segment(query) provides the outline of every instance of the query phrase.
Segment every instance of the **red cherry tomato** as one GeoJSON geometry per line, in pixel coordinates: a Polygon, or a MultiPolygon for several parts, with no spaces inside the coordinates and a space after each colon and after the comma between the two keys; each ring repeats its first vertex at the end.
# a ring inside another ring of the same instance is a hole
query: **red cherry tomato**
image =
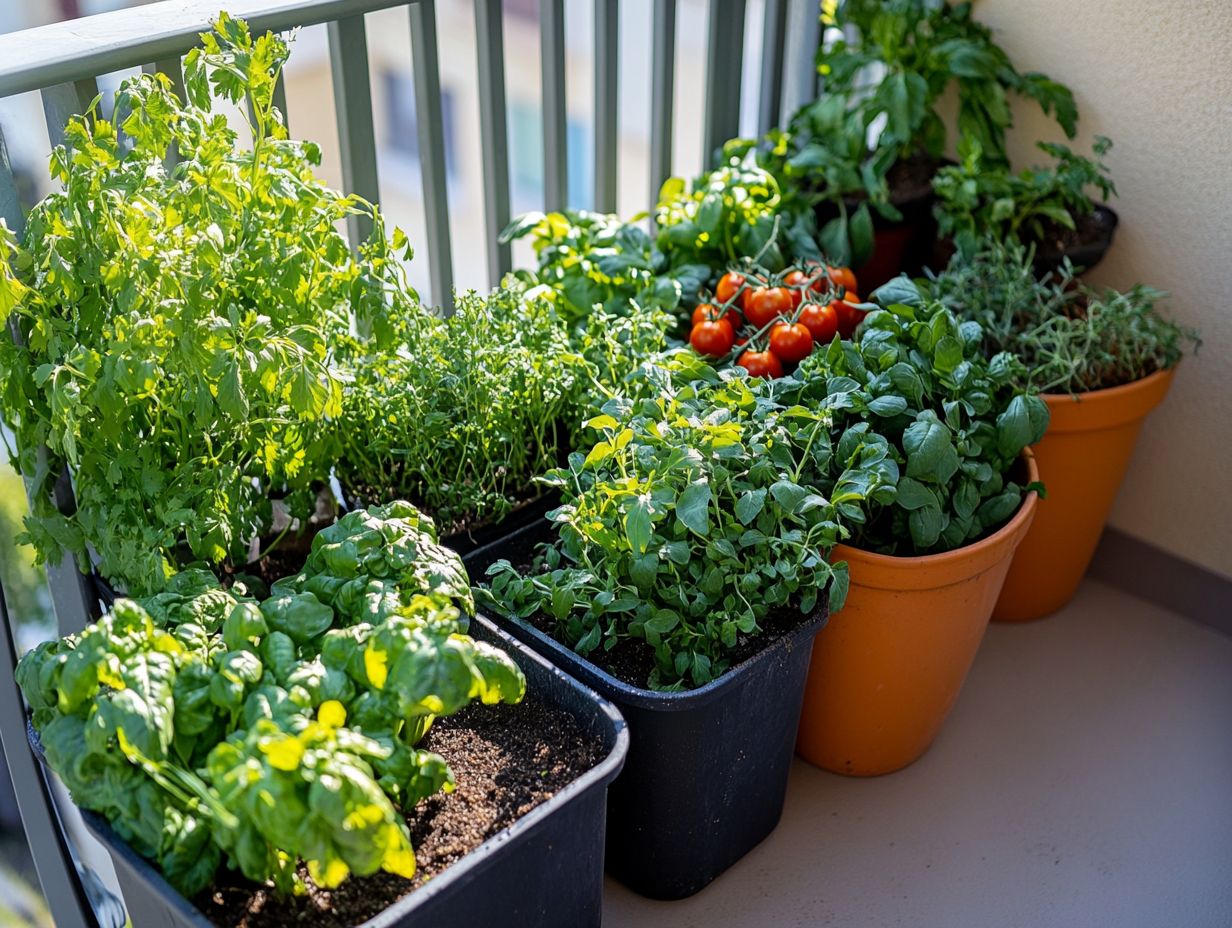
{"type": "Polygon", "coordinates": [[[741,323],[740,315],[734,308],[730,308],[724,312],[720,312],[720,308],[711,303],[701,303],[694,309],[692,316],[692,326],[704,321],[711,321],[722,318],[729,322],[735,330],[741,323]]]}
{"type": "Polygon", "coordinates": [[[745,277],[735,272],[728,272],[721,277],[715,290],[715,299],[722,304],[728,304],[745,283],[745,277]]]}
{"type": "Polygon", "coordinates": [[[807,282],[807,276],[801,270],[791,270],[783,279],[784,286],[788,288],[791,295],[793,308],[798,308],[802,303],[807,282]]]}
{"type": "Polygon", "coordinates": [[[856,290],[858,285],[855,274],[847,267],[827,267],[827,274],[834,285],[843,287],[847,291],[852,291],[856,290]]]}
{"type": "Polygon", "coordinates": [[[690,345],[700,354],[713,357],[720,357],[731,351],[735,338],[734,331],[730,323],[725,319],[719,319],[700,322],[693,326],[690,336],[690,345]]]}
{"type": "Polygon", "coordinates": [[[746,318],[756,328],[760,329],[781,315],[787,315],[791,313],[793,305],[790,291],[783,287],[756,288],[749,298],[745,311],[746,318]]]}
{"type": "Polygon", "coordinates": [[[815,343],[824,345],[832,341],[834,336],[839,330],[839,315],[831,304],[808,303],[802,308],[797,321],[806,327],[812,336],[815,343]]]}
{"type": "Polygon", "coordinates": [[[740,357],[737,363],[748,371],[749,375],[753,377],[772,378],[781,377],[784,372],[779,358],[769,351],[745,351],[740,357]]]}
{"type": "Polygon", "coordinates": [[[778,323],[771,328],[769,336],[770,351],[782,361],[788,363],[798,363],[808,356],[813,348],[813,339],[809,329],[805,326],[798,323],[778,323]]]}
{"type": "Polygon", "coordinates": [[[846,291],[856,290],[857,285],[855,275],[849,268],[841,267],[827,267],[815,266],[810,269],[810,275],[816,275],[811,287],[815,292],[822,293],[841,287],[846,291]]]}
{"type": "Polygon", "coordinates": [[[859,296],[853,293],[849,293],[840,300],[831,301],[830,306],[834,308],[838,317],[840,334],[845,338],[850,338],[864,317],[865,313],[854,306],[860,302],[859,296]]]}

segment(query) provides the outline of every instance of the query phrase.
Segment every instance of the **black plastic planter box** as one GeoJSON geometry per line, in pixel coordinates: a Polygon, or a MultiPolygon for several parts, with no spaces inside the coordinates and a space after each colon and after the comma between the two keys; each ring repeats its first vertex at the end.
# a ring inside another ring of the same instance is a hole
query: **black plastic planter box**
{"type": "MultiPolygon", "coordinates": [[[[770,834],[781,817],[814,637],[827,621],[824,601],[814,618],[706,686],[688,692],[659,692],[625,684],[526,622],[508,622],[512,634],[615,704],[627,721],[631,737],[628,761],[608,793],[607,871],[638,893],[654,899],[680,899],[698,892],[770,834]]],[[[478,583],[491,563],[505,557],[516,563],[542,537],[543,527],[534,525],[464,558],[473,581],[478,583]]]]}
{"type": "MultiPolygon", "coordinates": [[[[357,928],[472,928],[485,925],[535,926],[539,928],[582,928],[601,925],[606,791],[625,761],[630,736],[616,708],[481,617],[471,623],[471,635],[504,647],[524,670],[529,688],[547,702],[568,710],[588,734],[601,740],[607,753],[603,760],[557,794],[484,843],[470,854],[357,928]]],[[[133,928],[214,928],[206,916],[168,884],[159,872],[113,833],[102,817],[82,810],[86,825],[112,856],[133,928]]],[[[37,733],[30,727],[30,742],[41,759],[37,733]]]]}

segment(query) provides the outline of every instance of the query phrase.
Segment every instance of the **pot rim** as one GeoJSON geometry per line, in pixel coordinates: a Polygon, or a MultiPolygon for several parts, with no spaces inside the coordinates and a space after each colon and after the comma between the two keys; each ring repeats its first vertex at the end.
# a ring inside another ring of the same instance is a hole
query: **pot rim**
{"type": "MultiPolygon", "coordinates": [[[[991,535],[950,551],[926,555],[904,556],[880,554],[841,544],[835,547],[831,557],[832,561],[845,560],[859,566],[861,576],[852,578],[852,584],[880,589],[911,590],[937,589],[963,582],[982,574],[1013,553],[1021,541],[1034,518],[1039,499],[1037,490],[1029,490],[1013,517],[991,535]]],[[[1021,456],[1027,465],[1027,484],[1038,482],[1040,477],[1035,457],[1030,448],[1024,448],[1021,456]]]]}
{"type": "Polygon", "coordinates": [[[1086,432],[1113,428],[1145,417],[1166,398],[1179,363],[1122,385],[1077,393],[1040,393],[1040,397],[1048,406],[1051,420],[1045,436],[1060,432],[1086,432]]]}
{"type": "Polygon", "coordinates": [[[829,620],[828,587],[816,609],[793,630],[769,643],[765,647],[702,686],[686,690],[655,690],[622,680],[526,620],[516,618],[504,620],[533,636],[551,650],[550,660],[561,662],[564,673],[577,677],[582,684],[596,690],[602,699],[616,699],[634,707],[663,712],[681,712],[691,710],[717,699],[729,689],[739,685],[763,664],[776,658],[781,651],[801,646],[809,642],[829,620]]]}

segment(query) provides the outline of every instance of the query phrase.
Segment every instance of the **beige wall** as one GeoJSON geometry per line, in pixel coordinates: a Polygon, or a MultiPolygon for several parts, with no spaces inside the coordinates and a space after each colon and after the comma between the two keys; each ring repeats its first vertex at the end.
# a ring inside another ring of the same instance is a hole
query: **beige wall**
{"type": "MultiPolygon", "coordinates": [[[[1198,356],[1184,361],[1167,402],[1150,417],[1112,518],[1114,526],[1208,568],[1232,576],[1232,50],[1232,3],[1227,0],[976,0],[976,15],[997,30],[998,38],[1020,70],[1040,70],[1074,89],[1080,114],[1078,145],[1088,151],[1093,134],[1109,135],[1115,145],[1108,159],[1120,196],[1113,204],[1122,219],[1114,247],[1092,277],[1096,283],[1124,287],[1141,280],[1171,292],[1168,308],[1179,321],[1201,328],[1205,342],[1198,356]]],[[[1020,106],[1011,151],[1017,166],[1029,163],[1035,138],[1063,139],[1031,106],[1020,106]]]]}

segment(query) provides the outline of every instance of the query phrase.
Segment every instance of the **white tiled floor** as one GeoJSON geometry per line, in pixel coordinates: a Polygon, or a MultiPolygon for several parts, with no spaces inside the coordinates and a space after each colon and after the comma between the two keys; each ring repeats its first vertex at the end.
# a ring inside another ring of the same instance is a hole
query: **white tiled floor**
{"type": "Polygon", "coordinates": [[[607,880],[606,928],[755,928],[805,926],[967,928],[1232,928],[1232,639],[1090,580],[1066,610],[1039,623],[991,626],[956,708],[931,752],[910,768],[879,779],[848,779],[796,761],[782,823],[763,844],[697,896],[674,904],[648,901],[607,880]]]}

